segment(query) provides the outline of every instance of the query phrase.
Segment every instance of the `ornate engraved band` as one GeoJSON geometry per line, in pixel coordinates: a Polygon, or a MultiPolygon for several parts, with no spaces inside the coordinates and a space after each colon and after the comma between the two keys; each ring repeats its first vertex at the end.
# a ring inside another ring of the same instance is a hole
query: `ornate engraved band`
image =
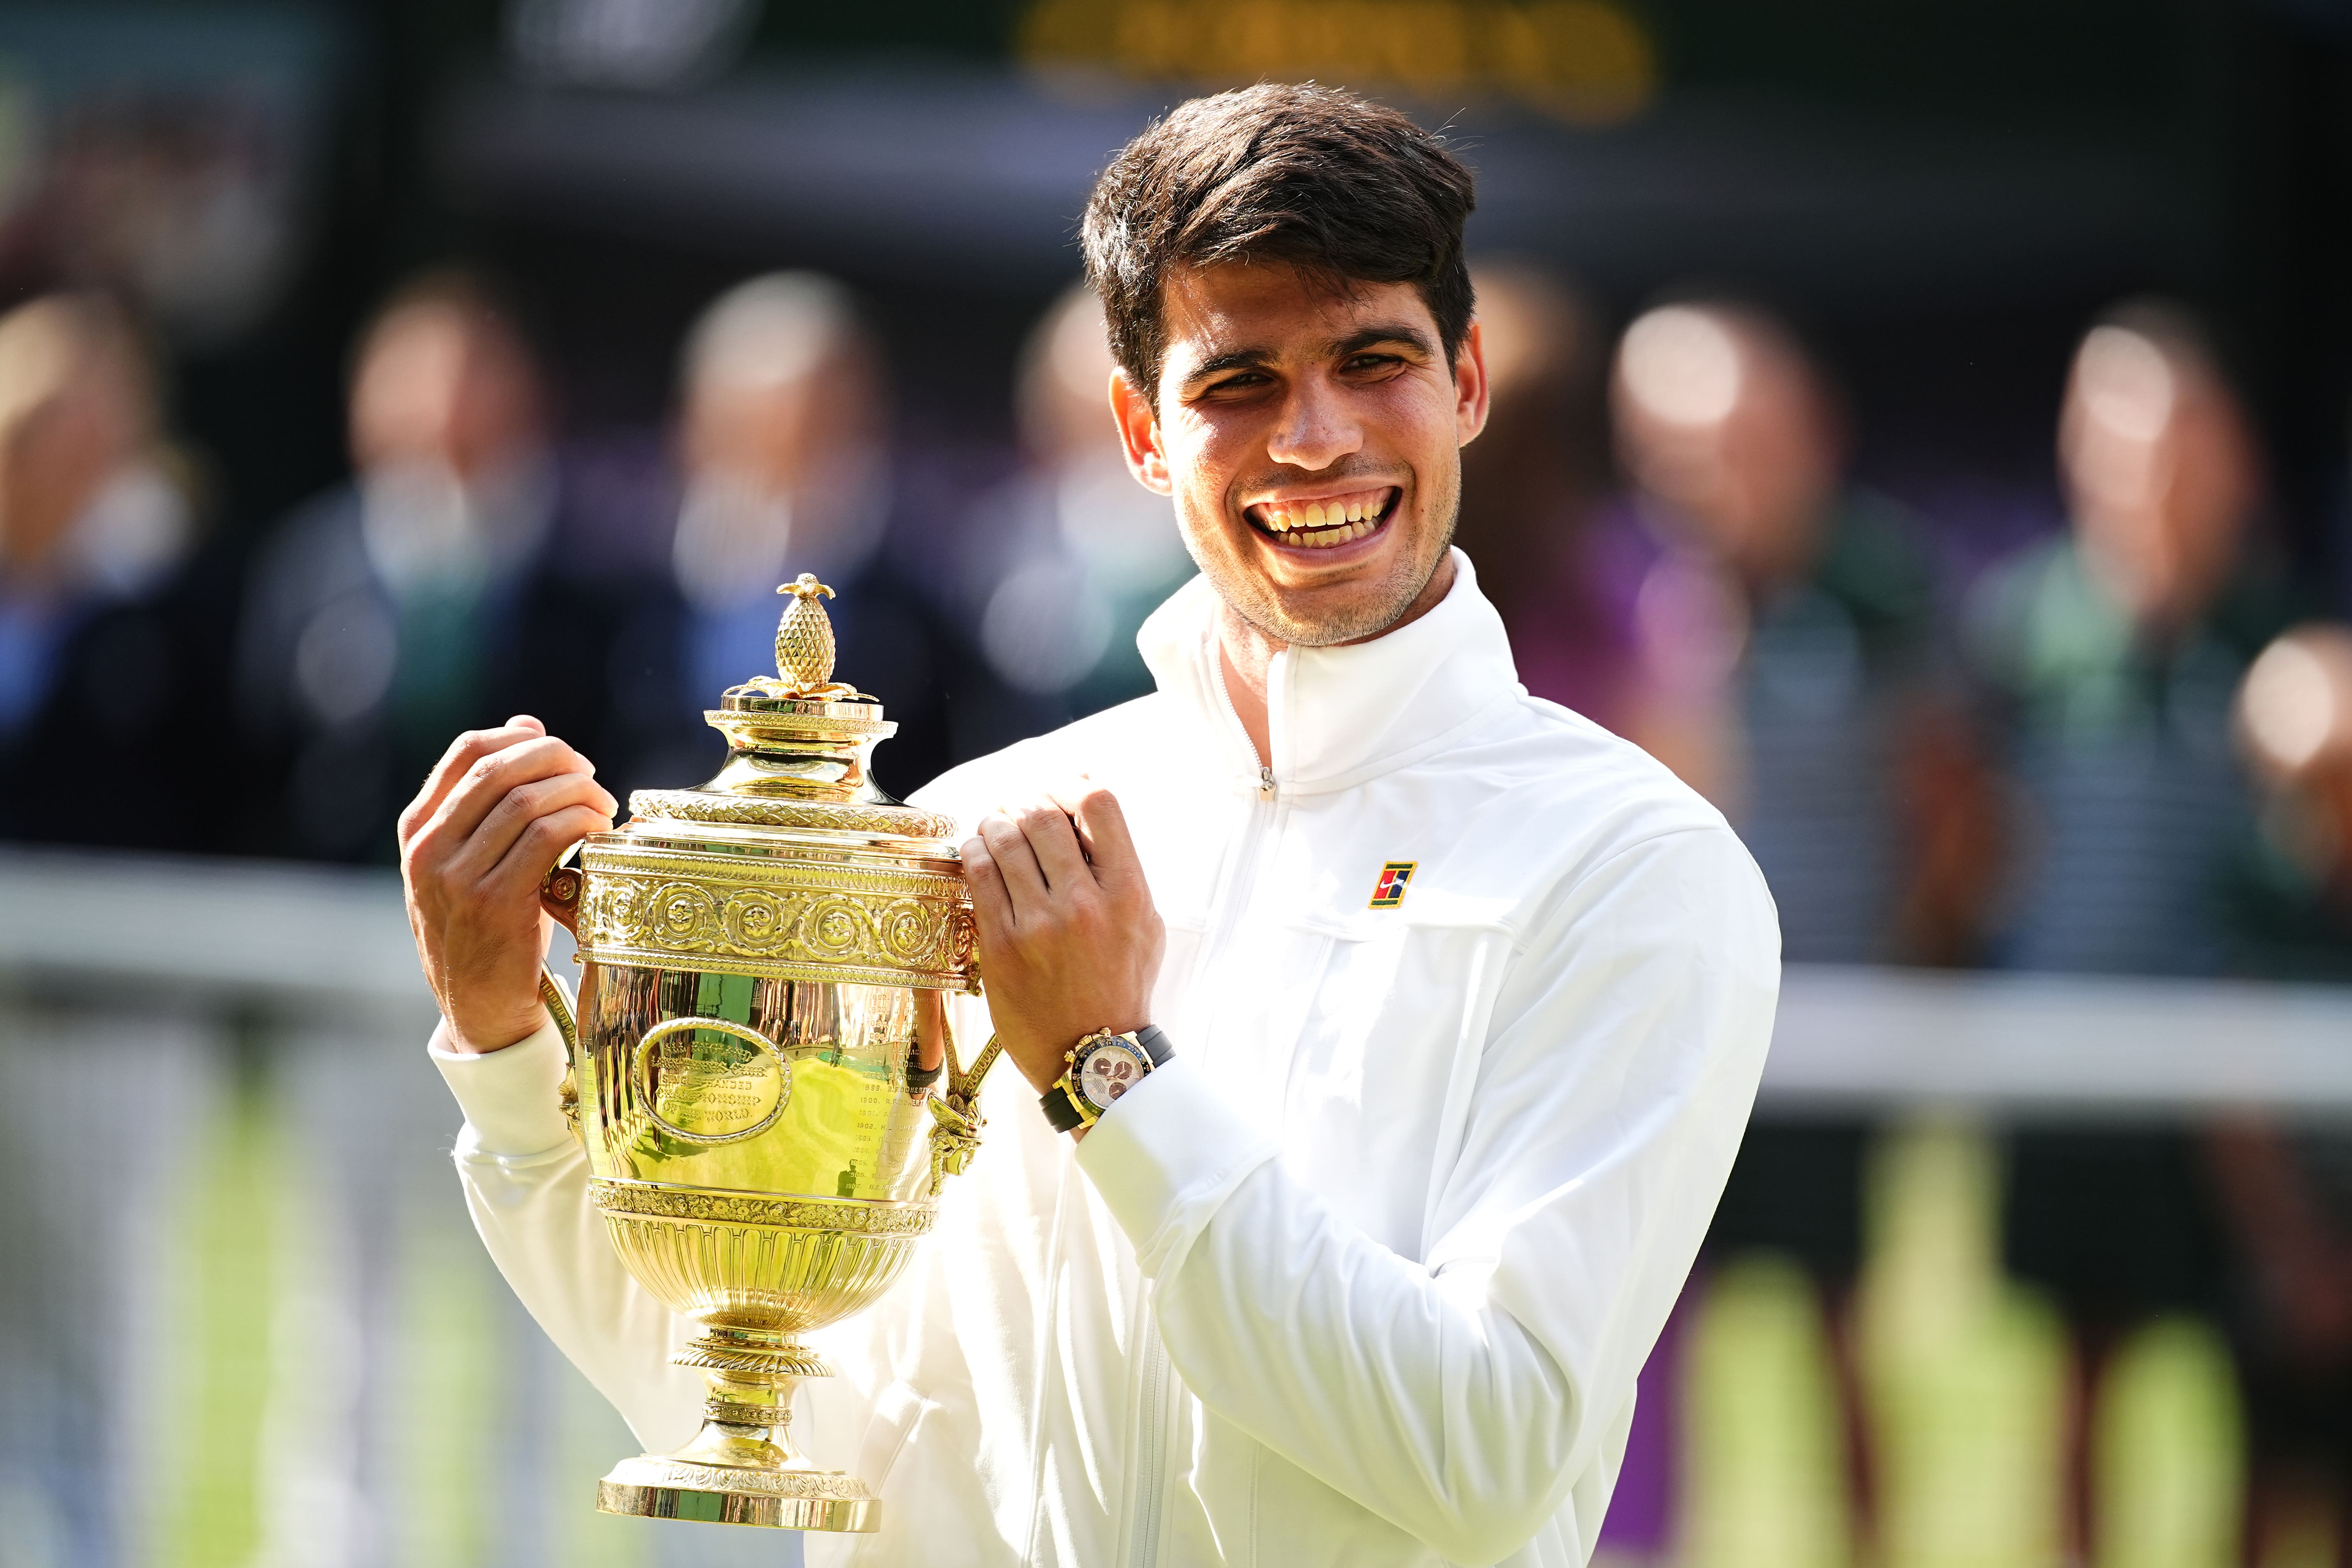
{"type": "Polygon", "coordinates": [[[589,1195],[601,1211],[688,1221],[749,1225],[886,1237],[924,1236],[932,1228],[936,1210],[929,1205],[800,1198],[777,1198],[592,1178],[589,1195]]]}
{"type": "Polygon", "coordinates": [[[587,880],[578,916],[579,948],[592,960],[805,981],[977,991],[972,921],[961,878],[911,867],[845,863],[841,857],[715,856],[637,845],[590,846],[582,858],[587,880]]]}
{"type": "Polygon", "coordinates": [[[705,721],[734,741],[741,734],[756,734],[825,742],[853,742],[866,739],[884,740],[896,732],[897,724],[882,717],[881,706],[869,701],[836,702],[792,698],[758,690],[749,682],[726,693],[721,709],[705,710],[705,721]]]}
{"type": "Polygon", "coordinates": [[[606,1486],[667,1486],[700,1490],[767,1493],[787,1498],[838,1499],[871,1504],[871,1496],[860,1480],[845,1474],[807,1469],[772,1471],[695,1464],[688,1461],[647,1457],[626,1461],[613,1473],[618,1478],[626,1470],[625,1479],[607,1479],[606,1486]]]}
{"type": "Polygon", "coordinates": [[[709,1419],[730,1425],[751,1427],[771,1428],[789,1425],[790,1415],[789,1408],[772,1405],[763,1406],[745,1405],[713,1398],[706,1400],[705,1412],[709,1419]]]}
{"type": "Polygon", "coordinates": [[[957,832],[954,818],[914,808],[719,795],[695,790],[638,790],[630,795],[630,811],[639,817],[703,822],[822,829],[854,833],[948,839],[957,832]]]}

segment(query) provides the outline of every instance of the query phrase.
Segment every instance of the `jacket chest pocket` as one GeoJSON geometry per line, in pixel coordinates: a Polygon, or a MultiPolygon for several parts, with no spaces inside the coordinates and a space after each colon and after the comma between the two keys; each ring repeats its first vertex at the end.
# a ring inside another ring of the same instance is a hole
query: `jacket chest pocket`
{"type": "Polygon", "coordinates": [[[1319,935],[1321,961],[1300,999],[1305,1002],[1281,1086],[1280,1132],[1286,1161],[1349,1221],[1401,1255],[1419,1258],[1425,1246],[1424,1223],[1436,1172],[1454,1156],[1508,940],[1495,927],[1407,921],[1376,914],[1328,926],[1319,935]]]}

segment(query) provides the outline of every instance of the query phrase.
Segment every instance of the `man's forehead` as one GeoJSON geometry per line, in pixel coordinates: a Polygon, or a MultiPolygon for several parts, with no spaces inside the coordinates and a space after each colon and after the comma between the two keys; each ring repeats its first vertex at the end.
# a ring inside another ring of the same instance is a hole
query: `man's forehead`
{"type": "Polygon", "coordinates": [[[1319,353],[1385,323],[1409,326],[1435,341],[1435,322],[1418,289],[1409,283],[1369,282],[1318,274],[1284,263],[1229,263],[1213,267],[1173,269],[1162,287],[1169,369],[1181,376],[1187,366],[1238,352],[1261,351],[1279,356],[1319,353]]]}

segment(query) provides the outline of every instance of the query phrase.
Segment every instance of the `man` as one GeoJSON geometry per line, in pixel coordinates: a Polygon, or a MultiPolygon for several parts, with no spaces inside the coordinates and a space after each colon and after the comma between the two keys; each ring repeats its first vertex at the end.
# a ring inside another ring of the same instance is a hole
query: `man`
{"type": "Polygon", "coordinates": [[[2020,868],[2011,928],[1999,941],[2001,960],[2022,969],[2177,975],[2216,973],[2227,950],[2221,888],[2249,817],[2244,781],[2229,742],[2229,704],[2250,661],[2286,621],[2287,597],[2258,530],[2266,480],[2259,438],[2216,348],[2193,316],[2163,301],[2135,300],[2105,314],[2078,342],[2060,412],[2057,449],[2072,522],[2067,533],[2029,547],[1989,574],[1973,604],[1976,662],[1998,702],[2038,852],[2020,868]]]}
{"type": "Polygon", "coordinates": [[[626,593],[592,580],[566,536],[545,377],[509,312],[466,274],[438,271],[398,289],[362,331],[353,356],[348,422],[354,478],[299,507],[262,552],[255,566],[239,634],[237,689],[246,726],[275,776],[248,801],[248,847],[307,858],[366,860],[390,855],[400,795],[455,729],[531,705],[620,766],[603,678],[614,666],[615,605],[626,593]]]}
{"type": "MultiPolygon", "coordinates": [[[[2105,313],[2078,342],[2060,408],[2056,446],[2071,527],[1993,569],[1974,594],[1974,654],[1997,710],[2027,830],[1996,958],[2021,970],[2181,976],[2218,974],[2230,963],[2229,874],[2255,824],[2245,777],[2231,743],[2231,702],[2250,664],[2284,621],[2288,601],[2260,538],[2265,470],[2258,437],[2217,346],[2191,314],[2159,300],[2137,300],[2105,313]]],[[[2106,1373],[2135,1332],[2171,1313],[2212,1310],[2224,1247],[2191,1134],[2169,1129],[2023,1128],[2009,1138],[2003,1235],[2010,1272],[2054,1297],[2069,1317],[2090,1433],[2117,1387],[2106,1373]]],[[[2078,1496],[2069,1513],[2084,1526],[2097,1516],[2078,1496]]]]}
{"type": "Polygon", "coordinates": [[[159,747],[176,755],[200,755],[223,723],[216,673],[226,661],[233,585],[225,552],[207,548],[186,480],[187,463],[163,426],[155,372],[132,321],[103,296],[52,293],[0,314],[0,835],[17,839],[186,850],[220,848],[217,824],[229,813],[235,782],[223,768],[187,769],[184,789],[155,791],[151,768],[159,747]]]}
{"type": "Polygon", "coordinates": [[[1940,690],[1931,563],[1916,518],[1850,479],[1851,425],[1830,372],[1784,323],[1751,305],[1693,298],[1648,310],[1629,326],[1618,348],[1611,385],[1615,439],[1632,486],[1630,503],[1608,527],[1640,672],[1626,732],[1725,809],[1765,871],[1780,911],[1784,956],[1802,962],[1963,962],[1989,889],[1990,802],[1956,702],[1940,690]]]}
{"type": "MultiPolygon", "coordinates": [[[[1121,153],[1096,187],[1084,241],[1118,364],[1110,398],[1132,471],[1174,508],[1201,571],[1140,634],[1158,693],[948,773],[923,798],[962,817],[990,1018],[1017,1069],[988,1086],[989,1146],[947,1196],[935,1237],[887,1301],[824,1341],[844,1372],[803,1402],[809,1451],[877,1487],[887,1521],[878,1536],[811,1543],[877,1563],[1576,1563],[1588,1558],[1622,1450],[1636,1373],[1688,1268],[1750,1109],[1778,985],[1773,913],[1759,876],[1718,815],[1633,748],[1517,687],[1500,623],[1449,541],[1461,447],[1482,425],[1487,389],[1460,242],[1472,182],[1438,142],[1400,115],[1323,89],[1267,85],[1185,104],[1121,153]],[[1078,1138],[1057,1132],[1038,1104],[1084,1034],[1160,1028],[1173,1052],[1078,1138]]],[[[484,1236],[529,1304],[651,1444],[684,1438],[699,1395],[664,1359],[678,1327],[622,1272],[589,1216],[583,1165],[552,1106],[561,1057],[536,1001],[540,874],[616,808],[576,752],[525,720],[456,743],[405,817],[406,868],[417,938],[446,1014],[436,1051],[469,1115],[457,1154],[484,1236]]]]}
{"type": "Polygon", "coordinates": [[[951,668],[953,647],[883,549],[892,510],[888,392],[879,351],[845,286],[820,273],[797,271],[759,275],[727,290],[702,311],[681,354],[676,453],[679,495],[668,555],[679,614],[672,719],[691,743],[671,749],[683,777],[715,771],[724,744],[701,721],[714,694],[767,666],[776,634],[777,583],[810,570],[839,592],[830,609],[843,669],[858,669],[871,689],[904,694],[896,712],[904,743],[882,764],[890,776],[929,780],[949,765],[947,699],[968,694],[951,668]]]}
{"type": "MultiPolygon", "coordinates": [[[[2352,1141],[2338,1129],[2241,1111],[2210,1128],[2203,1138],[2205,1164],[2234,1263],[2227,1306],[2246,1412],[2250,1557],[2260,1562],[2299,1535],[2317,1535],[2326,1562],[2344,1561],[2352,1504],[2352,1141]]],[[[2352,627],[2319,621],[2289,629],[2255,658],[2238,691],[2232,729],[2262,805],[2227,899],[2232,970],[2270,979],[2342,984],[2352,978],[2352,627]]]]}
{"type": "Polygon", "coordinates": [[[1167,499],[1138,487],[1129,473],[1118,428],[1105,417],[1104,389],[1112,370],[1101,303],[1083,282],[1069,287],[1034,330],[1023,352],[1015,395],[1023,466],[969,510],[956,574],[988,664],[1042,721],[1015,732],[1023,734],[1134,698],[1153,689],[1133,641],[1145,618],[1193,572],[1167,499]]]}

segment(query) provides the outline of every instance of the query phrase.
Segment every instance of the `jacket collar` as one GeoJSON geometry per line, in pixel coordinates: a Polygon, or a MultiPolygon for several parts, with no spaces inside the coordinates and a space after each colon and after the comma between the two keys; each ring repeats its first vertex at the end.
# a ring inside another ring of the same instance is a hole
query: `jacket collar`
{"type": "MultiPolygon", "coordinates": [[[[1457,549],[1452,552],[1456,576],[1445,598],[1420,619],[1370,641],[1343,647],[1292,647],[1275,657],[1268,675],[1272,770],[1278,788],[1304,794],[1343,788],[1443,750],[1500,704],[1522,696],[1501,617],[1479,591],[1470,560],[1457,549]]],[[[1224,693],[1216,635],[1218,599],[1204,576],[1195,576],[1151,616],[1138,635],[1138,646],[1161,693],[1198,715],[1219,739],[1241,776],[1257,779],[1255,756],[1224,693]]]]}

